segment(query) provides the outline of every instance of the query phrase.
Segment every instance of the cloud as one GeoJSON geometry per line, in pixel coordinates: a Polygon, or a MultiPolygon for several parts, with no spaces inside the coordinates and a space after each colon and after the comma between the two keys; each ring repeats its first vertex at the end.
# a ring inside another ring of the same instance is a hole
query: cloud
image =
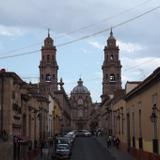
{"type": "Polygon", "coordinates": [[[123,52],[130,53],[134,53],[138,51],[142,51],[141,50],[145,49],[145,47],[137,43],[125,42],[121,41],[117,41],[117,45],[119,45],[120,46],[120,50],[123,52]]]}
{"type": "Polygon", "coordinates": [[[159,66],[160,66],[160,62],[159,64],[160,58],[154,57],[147,57],[134,59],[132,58],[131,58],[126,57],[122,59],[123,68],[122,69],[122,77],[123,85],[127,80],[131,81],[135,81],[139,80],[141,81],[143,80],[150,74],[159,66]]]}
{"type": "Polygon", "coordinates": [[[104,47],[104,45],[99,43],[100,42],[94,41],[89,41],[89,44],[95,48],[98,49],[102,50],[104,47]]]}
{"type": "Polygon", "coordinates": [[[24,31],[21,29],[17,27],[13,27],[9,26],[0,25],[0,35],[5,36],[16,36],[14,35],[19,36],[23,35],[24,31]]]}

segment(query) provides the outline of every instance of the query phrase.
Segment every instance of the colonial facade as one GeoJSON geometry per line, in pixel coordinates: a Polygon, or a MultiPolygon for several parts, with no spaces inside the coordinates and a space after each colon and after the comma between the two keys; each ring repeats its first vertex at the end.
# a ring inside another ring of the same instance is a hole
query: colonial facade
{"type": "Polygon", "coordinates": [[[61,126],[62,112],[61,114],[62,110],[61,106],[58,100],[52,95],[50,95],[49,98],[50,103],[49,104],[49,110],[48,125],[48,129],[49,135],[51,138],[61,133],[61,126]]]}
{"type": "MultiPolygon", "coordinates": [[[[160,151],[159,140],[160,126],[159,128],[160,114],[159,101],[160,95],[159,91],[160,87],[159,84],[160,68],[157,68],[151,75],[141,82],[127,82],[125,90],[125,94],[120,97],[119,98],[115,97],[105,102],[106,103],[102,106],[106,108],[106,114],[101,108],[101,112],[106,116],[106,122],[104,127],[108,126],[106,130],[111,131],[108,133],[120,138],[121,143],[121,149],[123,149],[130,152],[136,159],[141,160],[145,159],[146,160],[153,159],[158,160],[160,156],[159,157],[160,151]]],[[[102,124],[104,120],[103,115],[100,120],[102,124]]]]}
{"type": "Polygon", "coordinates": [[[40,142],[48,137],[47,133],[47,129],[48,125],[47,126],[48,108],[48,104],[49,102],[47,98],[40,94],[31,90],[32,86],[26,83],[16,74],[12,72],[7,72],[6,73],[4,69],[0,74],[0,98],[1,110],[0,115],[1,113],[1,119],[0,123],[1,125],[0,138],[5,142],[9,144],[8,147],[12,147],[8,150],[3,148],[0,148],[2,152],[1,153],[1,159],[3,156],[6,160],[11,158],[17,159],[21,159],[25,157],[27,152],[37,147],[40,143],[40,142]],[[12,157],[4,157],[9,154],[12,157]],[[8,151],[11,153],[6,152],[8,151]]]}
{"type": "Polygon", "coordinates": [[[160,158],[159,133],[160,133],[159,126],[160,114],[159,101],[160,96],[159,93],[159,79],[160,69],[158,68],[148,77],[144,81],[140,82],[135,81],[131,82],[127,82],[124,91],[121,88],[121,66],[120,61],[118,58],[119,48],[115,44],[116,41],[111,30],[110,36],[107,41],[107,47],[103,50],[105,51],[104,62],[102,67],[103,73],[103,78],[102,101],[100,107],[100,113],[97,114],[99,122],[99,126],[105,130],[107,135],[112,135],[120,138],[121,144],[121,148],[128,151],[132,154],[139,160],[159,159],[160,158]]]}
{"type": "Polygon", "coordinates": [[[127,94],[125,97],[126,103],[126,119],[127,129],[126,127],[127,134],[126,132],[127,138],[127,145],[135,156],[140,159],[144,159],[148,160],[151,156],[152,158],[150,159],[158,159],[158,154],[160,154],[160,147],[159,143],[160,137],[160,125],[159,127],[160,121],[160,89],[160,85],[159,81],[160,73],[160,68],[157,68],[154,72],[141,83],[127,94]]]}
{"type": "Polygon", "coordinates": [[[59,103],[61,107],[61,132],[63,135],[66,132],[71,130],[72,129],[71,126],[71,106],[68,96],[65,91],[63,87],[64,83],[63,84],[62,78],[59,83],[60,87],[60,89],[55,92],[55,96],[59,103]]]}

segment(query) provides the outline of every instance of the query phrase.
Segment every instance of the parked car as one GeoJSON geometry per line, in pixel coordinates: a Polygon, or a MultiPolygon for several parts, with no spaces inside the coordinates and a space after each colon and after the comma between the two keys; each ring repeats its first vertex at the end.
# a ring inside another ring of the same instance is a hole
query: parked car
{"type": "Polygon", "coordinates": [[[70,138],[68,137],[64,137],[66,136],[62,137],[57,137],[56,140],[56,145],[61,144],[68,144],[71,148],[72,146],[72,142],[70,138]]]}
{"type": "Polygon", "coordinates": [[[78,130],[80,131],[77,131],[76,135],[77,137],[81,137],[85,136],[84,133],[84,131],[82,130],[78,130]]]}
{"type": "Polygon", "coordinates": [[[80,130],[77,132],[77,136],[80,137],[88,137],[92,135],[91,132],[90,132],[87,130],[80,130]]]}
{"type": "Polygon", "coordinates": [[[86,130],[85,132],[84,130],[84,135],[85,137],[89,137],[93,135],[92,134],[91,132],[86,130]]]}
{"type": "Polygon", "coordinates": [[[57,159],[66,159],[67,158],[68,159],[71,155],[71,149],[69,145],[70,144],[57,144],[56,150],[56,154],[55,155],[57,159]]]}

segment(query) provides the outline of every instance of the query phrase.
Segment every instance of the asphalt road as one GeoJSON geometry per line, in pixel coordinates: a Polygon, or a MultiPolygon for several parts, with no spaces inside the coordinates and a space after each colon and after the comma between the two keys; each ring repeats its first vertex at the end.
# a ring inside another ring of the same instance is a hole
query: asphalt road
{"type": "Polygon", "coordinates": [[[113,158],[107,150],[98,142],[97,141],[94,137],[77,137],[74,144],[72,151],[72,155],[70,159],[71,160],[115,160],[115,158],[113,158]]]}

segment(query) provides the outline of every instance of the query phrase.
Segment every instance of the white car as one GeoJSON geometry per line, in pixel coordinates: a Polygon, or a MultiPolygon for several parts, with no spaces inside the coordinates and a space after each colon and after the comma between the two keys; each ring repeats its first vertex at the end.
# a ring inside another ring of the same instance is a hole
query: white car
{"type": "Polygon", "coordinates": [[[60,159],[69,158],[71,154],[71,149],[69,145],[70,144],[58,144],[56,148],[56,158],[60,159]]]}

